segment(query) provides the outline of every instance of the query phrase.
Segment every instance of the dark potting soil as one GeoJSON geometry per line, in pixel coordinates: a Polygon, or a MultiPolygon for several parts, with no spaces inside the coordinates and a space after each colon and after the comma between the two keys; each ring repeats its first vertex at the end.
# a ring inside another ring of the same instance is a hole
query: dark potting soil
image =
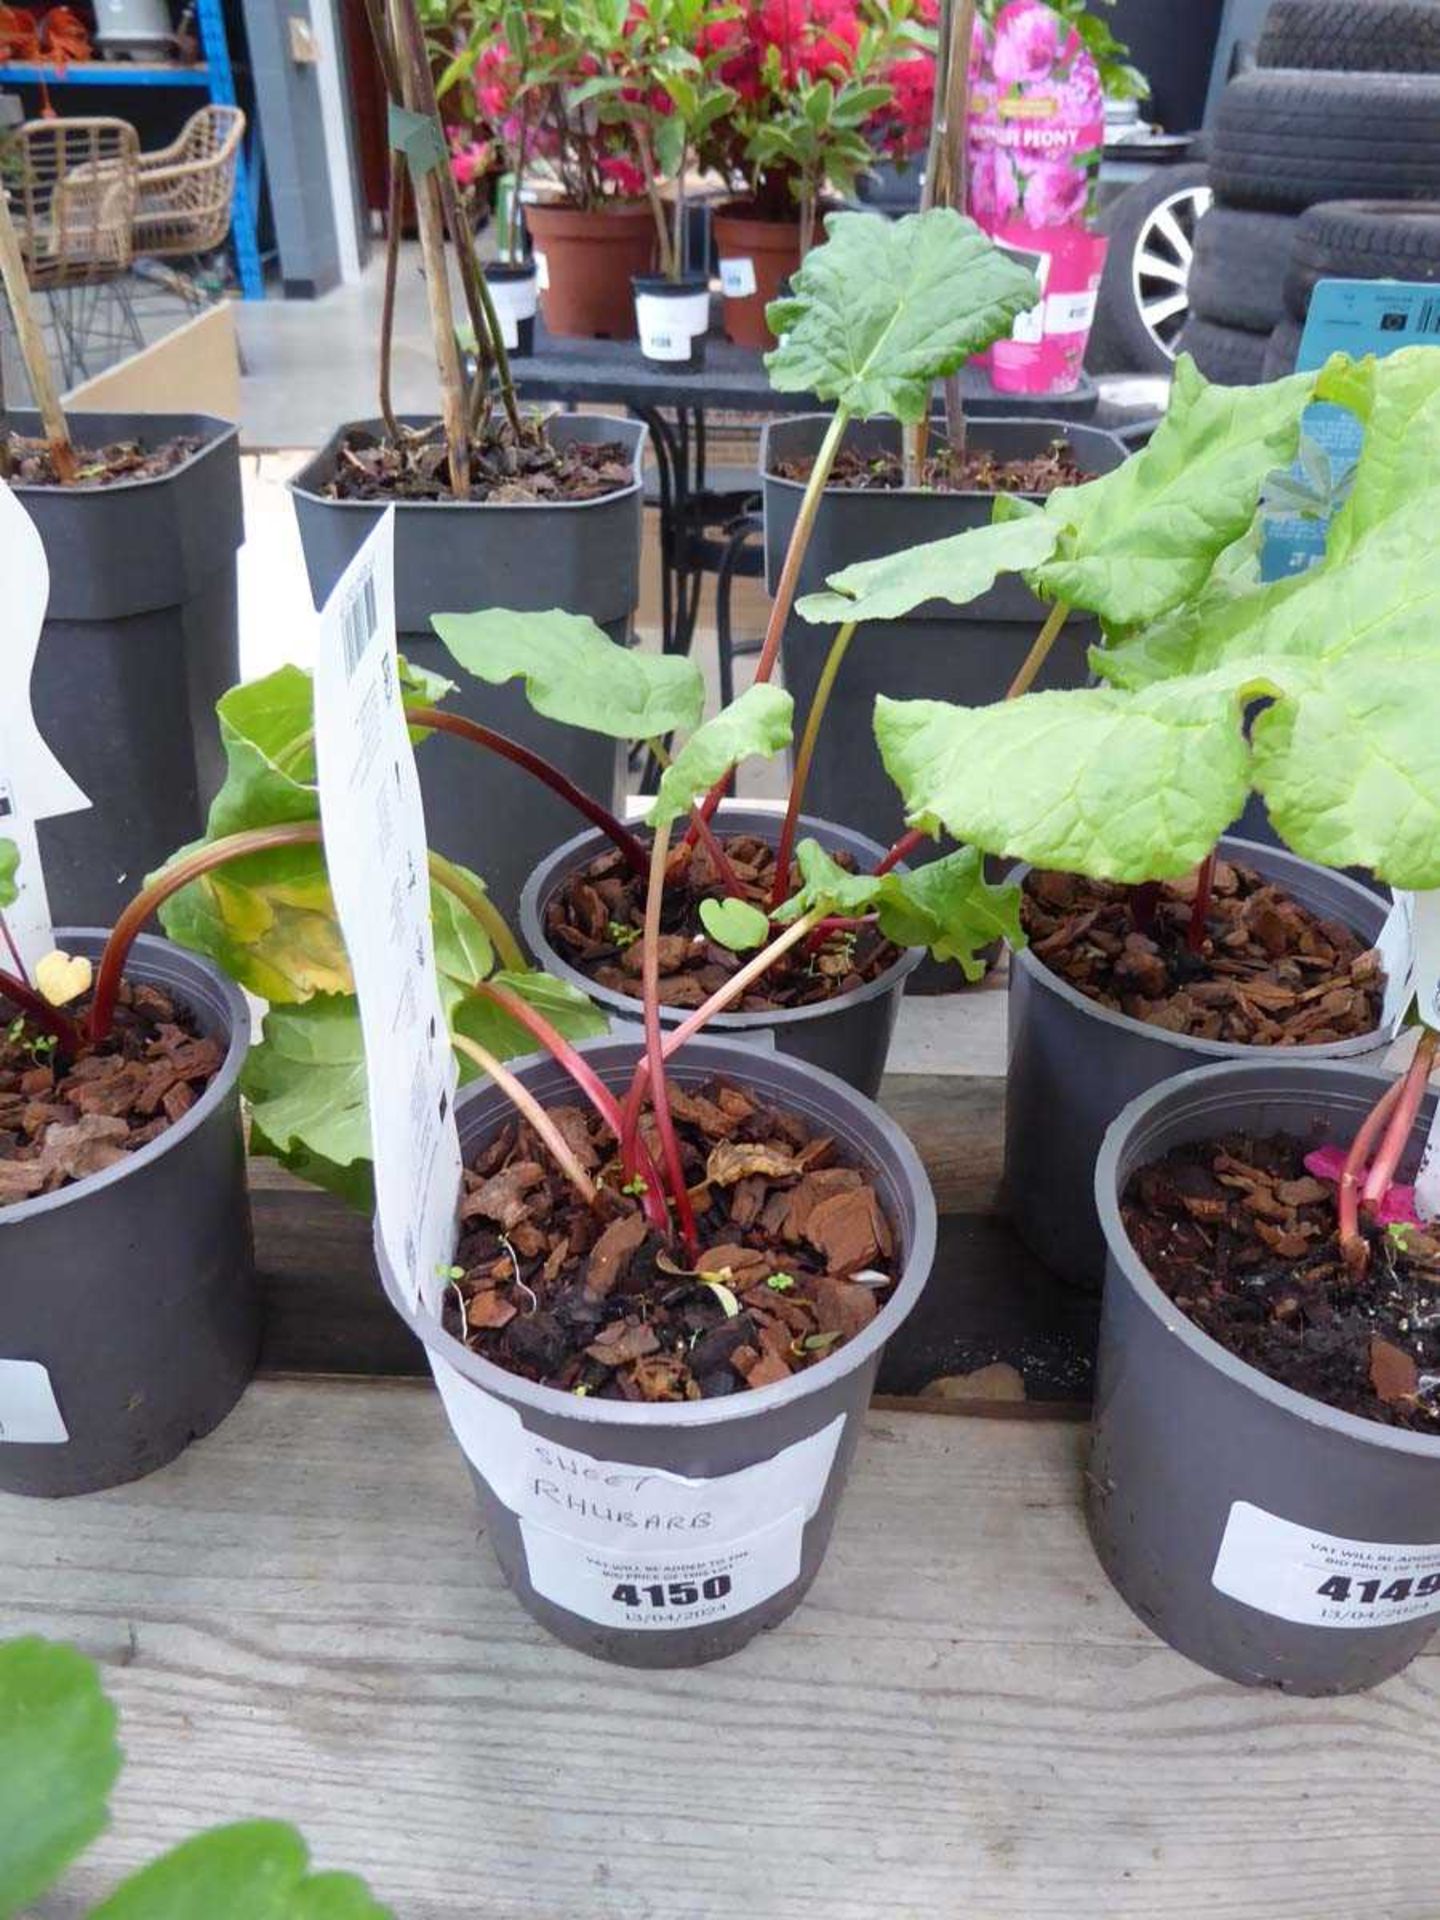
{"type": "MultiPolygon", "coordinates": [[[[75,447],[77,474],[72,486],[91,489],[102,488],[118,482],[162,477],[194,456],[203,445],[199,435],[179,435],[152,448],[139,441],[116,442],[97,449],[75,447]]],[[[60,486],[47,441],[11,433],[0,437],[8,454],[10,482],[17,485],[60,486]]],[[[0,460],[0,478],[7,477],[5,463],[0,460]]]]}
{"type": "MultiPolygon", "coordinates": [[[[556,447],[543,437],[517,436],[502,422],[485,441],[471,441],[471,500],[501,504],[593,500],[631,485],[633,470],[622,442],[576,443],[556,447]]],[[[438,422],[424,430],[404,430],[398,443],[357,429],[341,443],[334,477],[322,489],[326,498],[361,501],[382,500],[436,501],[454,499],[450,483],[448,452],[442,425],[438,422]]]]}
{"type": "MultiPolygon", "coordinates": [[[[559,889],[546,909],[545,931],[558,951],[596,984],[640,1000],[646,876],[636,874],[618,851],[610,848],[559,889]]],[[[677,847],[668,865],[659,953],[660,967],[659,997],[664,1006],[698,1008],[752,957],[751,953],[737,954],[709,939],[699,917],[701,900],[727,894],[706,848],[677,847]]],[[[870,925],[833,934],[812,952],[805,940],[780,958],[758,984],[726,1011],[740,1013],[776,1011],[831,1000],[870,982],[895,963],[901,952],[870,925]]],[[[758,839],[744,835],[719,839],[746,900],[761,906],[769,900],[775,866],[775,851],[758,839]]],[[[837,862],[854,872],[853,858],[839,853],[837,862]]]]}
{"type": "Polygon", "coordinates": [[[1022,919],[1035,959],[1099,1005],[1169,1031],[1198,1038],[1265,1046],[1320,1045],[1372,1032],[1380,1021],[1385,981],[1378,954],[1343,924],[1316,916],[1252,869],[1217,860],[1203,948],[1192,954],[1186,940],[1196,892],[1193,875],[1160,887],[1148,933],[1135,926],[1136,889],[1059,873],[1031,872],[1022,889],[1022,919]]]}
{"type": "MultiPolygon", "coordinates": [[[[565,1391],[633,1401],[673,1401],[717,1397],[778,1382],[820,1361],[868,1325],[893,1288],[894,1237],[873,1187],[830,1138],[727,1081],[717,1079],[694,1091],[669,1086],[671,1107],[697,1219],[701,1251],[694,1267],[649,1228],[637,1197],[627,1193],[612,1134],[593,1114],[574,1105],[548,1109],[585,1170],[599,1181],[598,1205],[587,1208],[523,1120],[510,1119],[467,1171],[456,1260],[464,1276],[446,1288],[442,1317],[447,1330],[503,1369],[565,1391]]],[[[658,1158],[658,1144],[648,1114],[644,1135],[658,1158]]]]}
{"type": "MultiPolygon", "coordinates": [[[[1081,484],[1093,477],[1077,465],[1069,443],[1058,439],[1040,454],[1005,461],[978,447],[957,455],[946,443],[934,444],[922,467],[920,485],[925,491],[1015,493],[1045,496],[1061,487],[1081,484]]],[[[847,447],[839,453],[826,489],[893,491],[905,486],[903,459],[896,453],[868,455],[847,447]]],[[[814,455],[777,463],[773,470],[781,478],[803,483],[809,480],[814,464],[814,455]]]]}
{"type": "MultiPolygon", "coordinates": [[[[24,1019],[0,1027],[0,1208],[68,1186],[116,1163],[165,1132],[191,1108],[223,1064],[225,1049],[218,1040],[201,1037],[192,1015],[169,994],[154,985],[122,986],[114,1029],[105,1044],[72,1063],[56,1057],[56,1050],[24,1019]]],[[[88,1005],[88,997],[66,1010],[78,1021],[88,1005]]]]}
{"type": "Polygon", "coordinates": [[[1135,1250],[1162,1289],[1197,1326],[1236,1356],[1287,1387],[1335,1409],[1415,1431],[1440,1434],[1440,1235],[1411,1225],[1364,1229],[1371,1251],[1368,1270],[1357,1277],[1340,1257],[1335,1186],[1306,1171],[1307,1143],[1291,1136],[1235,1136],[1183,1146],[1133,1177],[1122,1200],[1122,1216],[1135,1250]]]}

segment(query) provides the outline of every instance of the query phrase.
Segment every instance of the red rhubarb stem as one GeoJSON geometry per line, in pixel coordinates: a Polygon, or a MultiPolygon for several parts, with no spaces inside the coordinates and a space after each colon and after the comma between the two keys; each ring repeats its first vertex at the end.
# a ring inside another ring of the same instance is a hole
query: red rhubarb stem
{"type": "Polygon", "coordinates": [[[44,999],[28,982],[0,969],[0,997],[10,1002],[38,1026],[53,1037],[67,1058],[72,1059],[85,1051],[84,1038],[81,1031],[63,1011],[44,999]]]}
{"type": "Polygon", "coordinates": [[[875,877],[883,876],[924,845],[930,836],[919,828],[909,830],[894,843],[874,869],[875,877]]]}
{"type": "Polygon", "coordinates": [[[103,1041],[110,1031],[124,966],[135,940],[153,913],[171,896],[206,873],[233,860],[278,847],[318,843],[322,836],[319,822],[300,823],[243,831],[198,848],[159,874],[128,904],[114,925],[100,961],[88,1021],[88,1037],[93,1045],[103,1041]]]}
{"type": "Polygon", "coordinates": [[[1197,869],[1195,895],[1187,931],[1186,944],[1189,951],[1197,955],[1203,952],[1208,930],[1208,919],[1212,901],[1214,879],[1218,850],[1213,848],[1197,869]]]}
{"type": "Polygon", "coordinates": [[[645,1057],[650,1067],[652,1108],[681,1237],[690,1260],[698,1258],[699,1237],[674,1126],[664,1074],[664,1050],[659,998],[659,943],[666,860],[669,851],[670,827],[668,822],[656,828],[652,842],[643,939],[643,997],[645,1032],[645,1057]]]}
{"type": "Polygon", "coordinates": [[[1385,1134],[1365,1182],[1362,1199],[1367,1208],[1379,1208],[1392,1185],[1421,1105],[1440,1041],[1440,1033],[1426,1026],[1422,1031],[1419,1043],[1406,1074],[1400,1084],[1400,1097],[1393,1109],[1385,1134]]]}
{"type": "Polygon", "coordinates": [[[4,914],[0,912],[0,933],[14,966],[16,976],[28,985],[29,981],[29,974],[4,914]]]}
{"type": "Polygon", "coordinates": [[[1362,1181],[1371,1148],[1400,1099],[1405,1082],[1397,1080],[1391,1084],[1358,1128],[1344,1162],[1338,1185],[1338,1211],[1340,1243],[1343,1256],[1353,1272],[1362,1273],[1368,1261],[1369,1249],[1359,1229],[1359,1211],[1362,1181]]]}
{"type": "MultiPolygon", "coordinates": [[[[522,998],[496,981],[487,981],[475,988],[476,996],[490,999],[533,1035],[570,1076],[615,1137],[618,1148],[625,1124],[619,1101],[585,1059],[558,1030],[522,998]]],[[[644,1184],[643,1209],[652,1226],[668,1239],[671,1227],[661,1177],[642,1138],[638,1143],[641,1162],[637,1170],[644,1184]]]]}
{"type": "Polygon", "coordinates": [[[643,844],[604,806],[585,793],[547,761],[519,743],[464,716],[438,709],[406,708],[408,724],[451,734],[490,750],[526,770],[608,837],[636,873],[643,874],[647,871],[647,856],[643,844]]]}
{"type": "MultiPolygon", "coordinates": [[[[822,917],[818,909],[801,918],[733,975],[703,1004],[672,1029],[663,1042],[662,1059],[669,1060],[676,1051],[737,999],[787,951],[809,935],[822,917]]],[[[638,1063],[625,1106],[627,1129],[633,1128],[642,1105],[652,1064],[646,1056],[638,1063]]]]}
{"type": "Polygon", "coordinates": [[[699,807],[692,810],[692,824],[697,837],[706,850],[727,893],[733,897],[746,898],[745,890],[718,838],[699,807]]]}

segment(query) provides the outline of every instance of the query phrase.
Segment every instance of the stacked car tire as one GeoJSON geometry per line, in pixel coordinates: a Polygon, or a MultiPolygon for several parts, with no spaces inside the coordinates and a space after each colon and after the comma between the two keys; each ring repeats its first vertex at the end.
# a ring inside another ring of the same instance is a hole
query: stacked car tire
{"type": "Polygon", "coordinates": [[[1256,68],[1231,80],[1220,102],[1208,156],[1215,204],[1199,224],[1189,291],[1192,312],[1181,341],[1209,379],[1249,384],[1292,369],[1312,288],[1323,277],[1431,278],[1440,272],[1440,0],[1275,0],[1265,22],[1256,68]]]}

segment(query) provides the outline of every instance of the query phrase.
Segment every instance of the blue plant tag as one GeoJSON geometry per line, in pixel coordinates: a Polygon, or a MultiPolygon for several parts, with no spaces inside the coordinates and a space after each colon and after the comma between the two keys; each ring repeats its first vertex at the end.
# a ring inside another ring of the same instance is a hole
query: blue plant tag
{"type": "MultiPolygon", "coordinates": [[[[1308,408],[1303,421],[1301,450],[1289,475],[1267,486],[1262,524],[1261,577],[1266,583],[1305,571],[1323,556],[1331,518],[1346,496],[1363,439],[1363,424],[1345,409],[1325,402],[1308,408]]],[[[1403,348],[1421,345],[1440,346],[1440,284],[1328,279],[1318,283],[1313,292],[1296,368],[1307,373],[1320,369],[1334,352],[1384,357],[1403,348]]]]}

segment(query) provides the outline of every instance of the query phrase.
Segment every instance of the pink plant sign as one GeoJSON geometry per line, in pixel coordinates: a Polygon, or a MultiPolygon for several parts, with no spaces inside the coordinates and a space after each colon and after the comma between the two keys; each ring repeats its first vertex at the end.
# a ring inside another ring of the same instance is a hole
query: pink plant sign
{"type": "Polygon", "coordinates": [[[1043,288],[1042,303],[1018,321],[1011,339],[997,344],[983,360],[998,391],[1055,393],[1073,390],[1080,378],[1107,242],[1086,228],[1090,183],[1104,140],[1104,108],[1097,66],[1075,33],[1043,0],[1008,0],[991,27],[977,33],[972,59],[969,140],[969,212],[985,232],[1032,263],[1043,288]]]}

